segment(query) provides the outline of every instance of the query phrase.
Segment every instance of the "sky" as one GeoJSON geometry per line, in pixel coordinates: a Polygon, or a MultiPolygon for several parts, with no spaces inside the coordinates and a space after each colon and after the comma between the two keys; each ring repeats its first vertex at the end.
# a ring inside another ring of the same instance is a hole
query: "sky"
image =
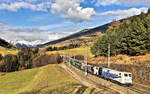
{"type": "Polygon", "coordinates": [[[150,0],[0,0],[0,38],[2,38],[8,41],[20,40],[31,41],[35,41],[39,40],[43,43],[57,39],[68,35],[79,31],[86,28],[90,28],[102,25],[112,21],[113,19],[117,20],[139,14],[142,12],[146,13],[148,9],[150,6],[150,0]]]}

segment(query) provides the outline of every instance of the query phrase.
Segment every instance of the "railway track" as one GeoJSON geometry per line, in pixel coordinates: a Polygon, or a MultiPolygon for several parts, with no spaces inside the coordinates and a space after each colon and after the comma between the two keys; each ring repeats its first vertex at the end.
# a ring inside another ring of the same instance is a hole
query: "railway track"
{"type": "Polygon", "coordinates": [[[134,85],[130,87],[128,87],[126,88],[134,91],[140,94],[150,94],[150,87],[148,87],[148,86],[135,83],[134,84],[134,85]]]}
{"type": "MultiPolygon", "coordinates": [[[[145,93],[142,91],[138,89],[131,87],[127,87],[127,89],[129,89],[139,94],[148,94],[150,93],[145,93]]],[[[128,94],[130,94],[129,92],[128,94]]]]}
{"type": "Polygon", "coordinates": [[[89,81],[83,77],[81,77],[77,74],[75,73],[77,72],[75,72],[67,66],[65,64],[61,64],[60,67],[64,68],[68,73],[78,81],[84,85],[91,87],[93,87],[99,90],[105,94],[116,94],[114,93],[111,91],[112,92],[102,89],[104,88],[99,87],[95,84],[90,81],[89,81]]]}
{"type": "Polygon", "coordinates": [[[136,83],[134,83],[134,86],[138,88],[145,89],[143,90],[149,91],[149,94],[150,94],[150,86],[140,84],[136,83]]]}
{"type": "MultiPolygon", "coordinates": [[[[150,94],[150,87],[148,86],[136,83],[133,83],[133,86],[128,87],[126,86],[121,86],[106,80],[105,79],[105,83],[104,80],[99,80],[102,79],[91,74],[88,76],[86,77],[90,77],[88,78],[94,81],[99,82],[100,82],[99,85],[100,83],[105,86],[107,87],[107,86],[111,88],[112,89],[116,90],[117,91],[121,90],[120,93],[121,94],[150,94]],[[106,86],[106,83],[110,83],[108,84],[106,86]],[[101,82],[102,82],[104,83],[102,84],[101,82]]],[[[76,69],[80,72],[84,72],[83,71],[76,69]]]]}

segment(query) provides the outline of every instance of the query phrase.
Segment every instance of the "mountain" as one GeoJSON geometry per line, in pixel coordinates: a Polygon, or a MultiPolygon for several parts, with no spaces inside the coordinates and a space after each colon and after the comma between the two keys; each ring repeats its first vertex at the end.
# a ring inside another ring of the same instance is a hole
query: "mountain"
{"type": "Polygon", "coordinates": [[[111,46],[111,50],[110,54],[111,56],[115,56],[120,54],[133,56],[144,55],[148,53],[149,53],[150,49],[150,8],[149,11],[146,13],[141,13],[140,15],[136,15],[132,17],[128,18],[126,18],[123,22],[119,23],[116,22],[114,26],[110,25],[108,31],[103,37],[99,37],[99,39],[95,42],[91,48],[91,52],[96,56],[107,56],[109,51],[105,50],[108,46],[107,44],[110,44],[111,46]],[[119,24],[118,27],[116,24],[119,24]],[[115,29],[114,27],[115,26],[115,29]]]}
{"type": "Polygon", "coordinates": [[[14,41],[10,41],[9,43],[17,47],[27,48],[28,47],[37,47],[35,46],[43,43],[41,40],[32,41],[20,40],[12,40],[14,41]]]}
{"type": "Polygon", "coordinates": [[[87,29],[81,30],[81,31],[70,35],[63,38],[58,39],[58,40],[51,41],[41,45],[37,45],[40,47],[49,45],[59,43],[64,41],[67,40],[73,39],[78,37],[90,35],[94,34],[98,32],[105,33],[108,28],[108,26],[112,23],[107,23],[109,24],[105,24],[101,26],[96,27],[91,29],[87,29]]]}
{"type": "Polygon", "coordinates": [[[111,22],[97,27],[89,29],[85,29],[78,32],[65,37],[52,41],[46,43],[41,45],[36,45],[39,47],[46,46],[59,43],[64,41],[76,38],[81,37],[82,37],[95,34],[99,32],[101,33],[105,33],[105,32],[113,27],[119,26],[117,25],[126,20],[127,20],[137,17],[141,16],[140,15],[136,15],[134,16],[129,17],[119,20],[114,20],[111,22]]]}
{"type": "Polygon", "coordinates": [[[3,39],[0,38],[0,46],[4,47],[5,48],[9,48],[14,47],[12,45],[3,39]]]}

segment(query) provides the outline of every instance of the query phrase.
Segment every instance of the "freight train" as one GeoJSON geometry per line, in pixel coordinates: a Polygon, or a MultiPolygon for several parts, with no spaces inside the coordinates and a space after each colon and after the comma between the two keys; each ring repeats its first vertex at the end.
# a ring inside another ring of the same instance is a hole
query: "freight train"
{"type": "Polygon", "coordinates": [[[90,64],[86,64],[78,60],[70,58],[70,57],[65,56],[61,56],[64,60],[68,61],[70,64],[71,65],[79,69],[84,71],[87,70],[87,72],[102,78],[113,81],[114,82],[116,82],[122,85],[128,85],[128,86],[132,85],[132,73],[128,72],[118,71],[113,69],[107,68],[96,66],[90,64]]]}

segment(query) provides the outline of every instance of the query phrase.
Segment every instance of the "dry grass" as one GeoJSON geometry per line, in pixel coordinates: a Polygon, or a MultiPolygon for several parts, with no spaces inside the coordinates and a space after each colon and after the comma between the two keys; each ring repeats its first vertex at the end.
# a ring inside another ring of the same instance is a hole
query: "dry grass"
{"type": "MultiPolygon", "coordinates": [[[[142,66],[150,66],[150,54],[145,54],[147,55],[139,56],[134,56],[120,55],[115,56],[111,57],[111,64],[122,64],[127,65],[142,66]]],[[[89,59],[89,62],[95,64],[106,64],[107,62],[107,57],[99,56],[101,57],[94,57],[89,59]]]]}
{"type": "Polygon", "coordinates": [[[92,94],[97,94],[93,92],[96,92],[97,90],[93,88],[88,89],[90,88],[88,87],[83,85],[78,82],[65,72],[62,68],[55,64],[51,65],[49,65],[39,68],[32,69],[28,70],[11,73],[7,74],[3,76],[0,76],[0,94],[91,94],[87,92],[92,92],[92,94]],[[88,93],[85,93],[86,92],[88,93]]]}
{"type": "Polygon", "coordinates": [[[0,45],[0,50],[4,50],[5,48],[1,46],[0,45]]]}
{"type": "Polygon", "coordinates": [[[0,55],[1,53],[3,57],[4,56],[10,54],[17,55],[19,51],[19,50],[10,49],[0,48],[0,55]]]}
{"type": "MultiPolygon", "coordinates": [[[[50,54],[60,53],[62,55],[69,55],[69,54],[73,56],[78,55],[85,55],[85,47],[80,47],[82,48],[77,48],[65,50],[55,51],[49,51],[45,53],[50,54]]],[[[93,56],[90,50],[90,47],[87,47],[88,51],[87,50],[88,55],[86,55],[90,58],[91,57],[93,57],[93,56]]]]}
{"type": "Polygon", "coordinates": [[[26,86],[32,81],[38,70],[37,67],[36,69],[28,70],[17,72],[5,74],[4,76],[0,76],[0,94],[18,94],[16,93],[20,90],[18,89],[22,89],[26,86]]]}

